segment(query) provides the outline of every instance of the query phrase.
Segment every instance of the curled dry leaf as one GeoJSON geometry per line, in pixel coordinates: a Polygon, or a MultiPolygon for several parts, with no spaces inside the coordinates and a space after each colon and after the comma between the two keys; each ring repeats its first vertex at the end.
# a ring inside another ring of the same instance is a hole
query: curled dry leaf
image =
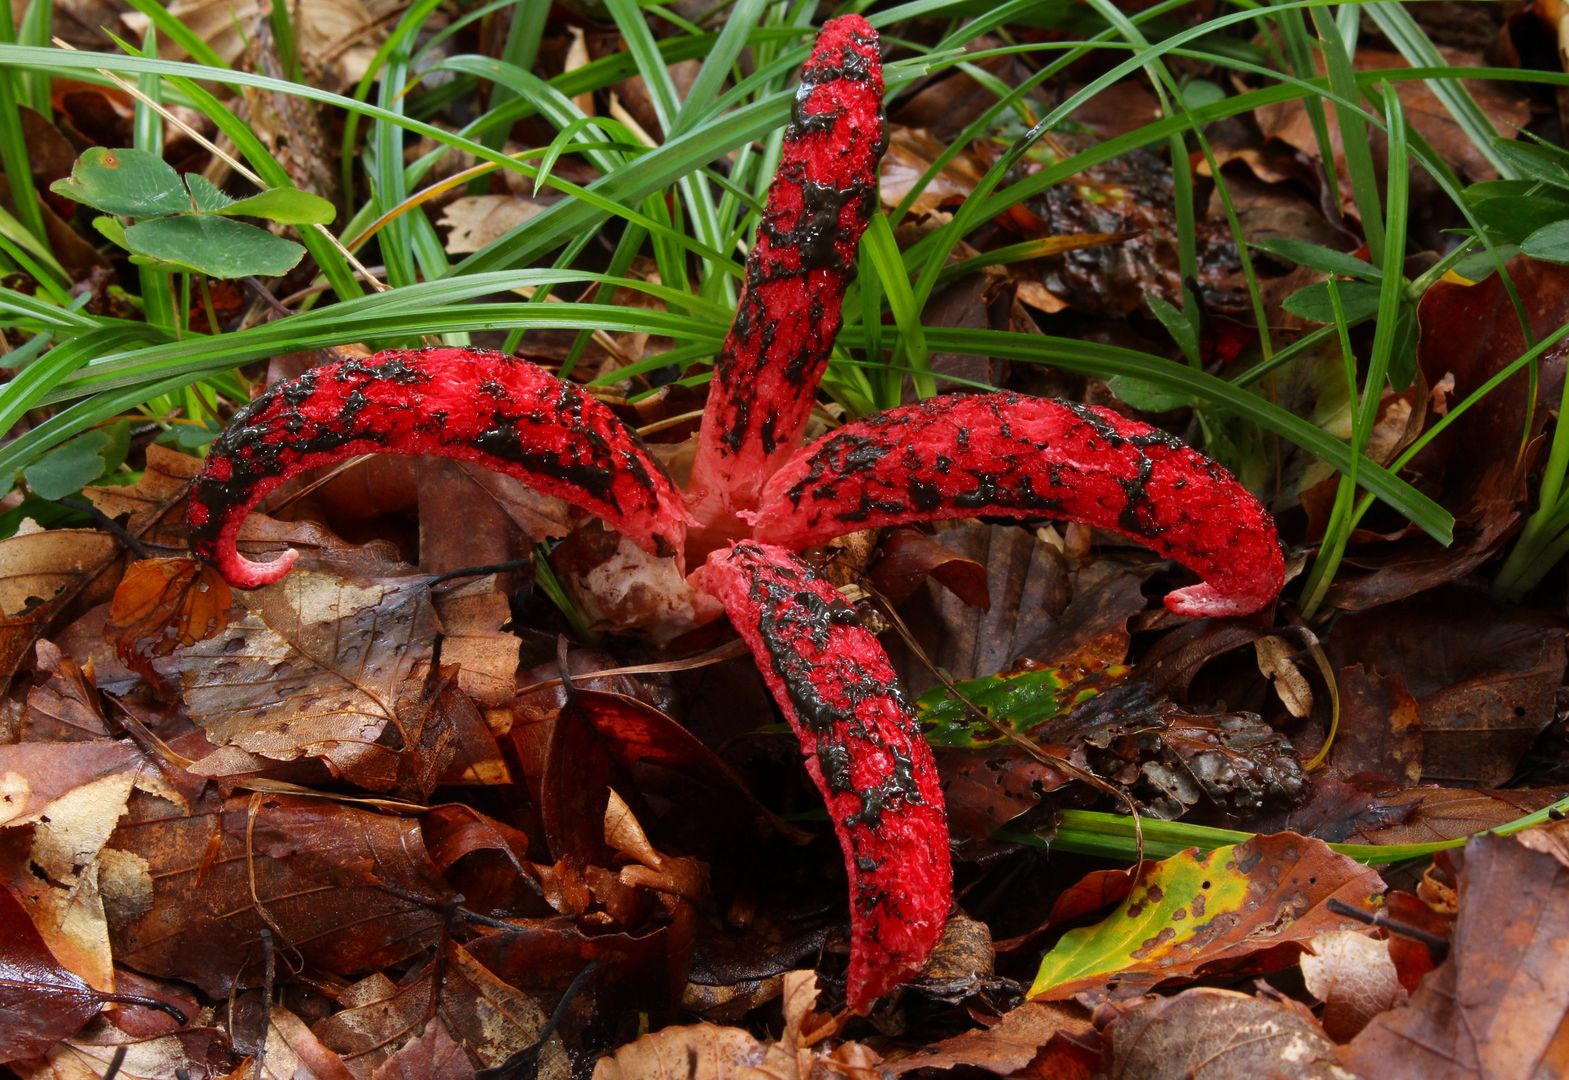
{"type": "Polygon", "coordinates": [[[837,1030],[838,1021],[814,1012],[818,990],[813,972],[793,970],[784,977],[783,1000],[786,1026],[776,1042],[764,1044],[743,1029],[707,1024],[671,1027],[649,1034],[623,1046],[596,1064],[593,1080],[813,1080],[818,1077],[845,1077],[849,1080],[877,1080],[880,1056],[856,1042],[833,1045],[826,1039],[837,1030]]]}
{"type": "Polygon", "coordinates": [[[163,685],[151,663],[172,653],[178,646],[190,646],[225,629],[234,600],[229,585],[213,567],[188,558],[141,559],[128,567],[114,593],[105,632],[123,663],[155,686],[163,685]]]}
{"type": "Polygon", "coordinates": [[[964,1066],[983,1069],[1000,1076],[1048,1076],[1062,1080],[1078,1080],[1095,1074],[1105,1050],[1083,1007],[1061,1002],[1027,1002],[1000,1017],[985,1029],[966,1031],[889,1064],[896,1077],[920,1070],[953,1070],[964,1066]]]}
{"type": "Polygon", "coordinates": [[[36,670],[49,676],[45,681],[29,690],[21,726],[21,742],[72,742],[105,739],[109,733],[100,706],[96,687],[91,674],[53,643],[40,638],[36,647],[36,670]]]}
{"type": "Polygon", "coordinates": [[[1336,1041],[1345,1042],[1362,1030],[1373,1017],[1402,1003],[1406,996],[1392,959],[1388,942],[1357,931],[1330,931],[1313,939],[1301,961],[1304,982],[1309,992],[1324,1004],[1322,1020],[1326,1033],[1336,1041]]]}
{"type": "Polygon", "coordinates": [[[0,541],[0,683],[8,682],[30,651],[35,640],[64,603],[87,588],[120,552],[118,542],[111,536],[91,530],[38,530],[25,521],[15,535],[0,541]]]}
{"type": "Polygon", "coordinates": [[[311,1080],[356,1080],[356,1076],[339,1055],[324,1045],[298,1015],[281,1005],[274,1005],[270,1011],[267,1036],[260,1060],[248,1066],[251,1076],[259,1080],[300,1080],[307,1077],[311,1080]]]}
{"type": "MultiPolygon", "coordinates": [[[[364,1077],[397,1057],[394,1051],[405,1044],[415,1042],[428,1023],[444,1027],[450,1040],[458,1045],[473,1066],[495,1069],[540,1041],[548,1015],[531,996],[500,980],[459,944],[446,943],[444,978],[438,993],[432,984],[432,968],[399,986],[380,972],[348,987],[340,1000],[346,1008],[317,1023],[312,1030],[326,1046],[348,1058],[364,1077]],[[436,997],[435,1017],[431,1017],[432,996],[436,997]]],[[[545,1080],[566,1080],[571,1068],[557,1036],[551,1036],[542,1048],[535,1075],[545,1080]]]]}
{"type": "Polygon", "coordinates": [[[1285,833],[1258,837],[1203,854],[1194,848],[1162,861],[1145,862],[1130,893],[1112,915],[1096,925],[1069,931],[1043,959],[1029,996],[1036,999],[1064,1000],[1079,994],[1129,996],[1170,980],[1244,971],[1268,971],[1293,963],[1311,940],[1325,930],[1358,925],[1330,911],[1326,903],[1333,898],[1363,909],[1373,907],[1385,888],[1376,872],[1332,851],[1320,841],[1285,833]]]}

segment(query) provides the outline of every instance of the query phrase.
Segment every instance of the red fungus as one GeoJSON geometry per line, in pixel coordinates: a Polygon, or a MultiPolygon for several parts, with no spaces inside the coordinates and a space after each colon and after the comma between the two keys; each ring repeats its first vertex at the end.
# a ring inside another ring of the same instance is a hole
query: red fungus
{"type": "MultiPolygon", "coordinates": [[[[438,454],[483,463],[601,517],[652,553],[681,557],[692,519],[702,528],[693,553],[750,534],[797,549],[863,527],[981,514],[1073,518],[1134,536],[1199,573],[1206,581],[1166,597],[1173,612],[1196,615],[1243,614],[1267,604],[1282,584],[1282,557],[1269,515],[1224,469],[1162,432],[1100,409],[1003,394],[931,400],[845,426],[802,451],[797,448],[839,325],[842,294],[853,273],[858,240],[875,208],[876,165],[886,144],[876,34],[862,18],[847,15],[826,24],[807,65],[730,334],[717,362],[686,505],[661,468],[603,406],[529,362],[466,348],[397,351],[321,367],[274,387],[234,417],[195,484],[189,516],[193,549],[241,588],[270,583],[287,573],[295,553],[268,564],[251,563],[234,550],[240,520],[278,483],[301,470],[364,453],[438,454]]],[[[849,1002],[859,1011],[921,968],[938,938],[952,898],[944,809],[934,764],[882,648],[830,585],[784,548],[747,540],[711,553],[692,581],[720,600],[801,742],[845,855],[852,896],[849,1002]]]]}
{"type": "Polygon", "coordinates": [[[855,610],[802,560],[782,548],[742,541],[729,550],[714,551],[694,577],[723,604],[734,627],[752,651],[768,688],[801,742],[810,775],[823,795],[843,851],[851,887],[851,952],[847,996],[851,1008],[864,1013],[879,996],[918,972],[941,934],[953,896],[945,812],[935,764],[880,642],[859,623],[855,610]]]}
{"type": "Polygon", "coordinates": [[[759,510],[748,515],[758,539],[801,549],[856,529],[979,515],[1070,519],[1110,530],[1139,540],[1199,574],[1204,583],[1172,592],[1165,602],[1174,613],[1195,616],[1245,615],[1266,605],[1283,587],[1283,558],[1271,516],[1226,469],[1162,431],[1102,408],[997,393],[932,399],[848,424],[805,448],[767,482],[759,510]]]}
{"type": "Polygon", "coordinates": [[[272,563],[256,563],[238,554],[235,543],[240,524],[254,506],[285,479],[304,470],[368,453],[429,454],[476,462],[520,478],[537,489],[602,518],[652,552],[668,555],[683,554],[686,519],[679,494],[666,473],[605,406],[531,362],[464,347],[393,351],[321,366],[273,387],[239,412],[212,446],[207,465],[195,483],[188,514],[193,551],[216,564],[230,583],[248,589],[276,581],[289,571],[297,554],[291,549],[272,563]]]}
{"type": "Polygon", "coordinates": [[[721,536],[736,536],[734,512],[754,506],[760,486],[798,444],[841,323],[841,300],[856,266],[857,244],[877,205],[877,165],[886,147],[881,67],[875,31],[858,15],[827,21],[804,68],[776,174],[750,256],[735,318],[716,363],[692,472],[689,501],[700,524],[721,536]]]}

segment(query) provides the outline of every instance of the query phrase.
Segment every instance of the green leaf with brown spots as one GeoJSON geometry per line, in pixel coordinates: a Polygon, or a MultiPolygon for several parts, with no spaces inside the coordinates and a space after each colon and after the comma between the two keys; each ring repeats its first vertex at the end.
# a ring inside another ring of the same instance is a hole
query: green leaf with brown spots
{"type": "Polygon", "coordinates": [[[961,681],[954,684],[962,699],[940,684],[922,695],[915,704],[928,743],[942,747],[976,749],[992,746],[1004,738],[995,727],[973,714],[967,703],[1018,734],[1026,734],[1045,722],[1057,718],[1116,682],[1130,670],[1123,664],[1110,664],[1100,671],[1087,672],[1080,666],[1036,668],[961,681]]]}
{"type": "Polygon", "coordinates": [[[1384,886],[1377,872],[1335,852],[1321,841],[1283,832],[1205,852],[1192,848],[1168,859],[1144,864],[1130,892],[1112,915],[1096,925],[1069,931],[1043,959],[1029,997],[1051,1000],[1067,999],[1081,992],[1118,997],[1141,993],[1161,983],[1223,974],[1274,970],[1294,963],[1312,938],[1327,930],[1362,929],[1362,924],[1328,910],[1331,898],[1369,911],[1380,905],[1384,886]]]}

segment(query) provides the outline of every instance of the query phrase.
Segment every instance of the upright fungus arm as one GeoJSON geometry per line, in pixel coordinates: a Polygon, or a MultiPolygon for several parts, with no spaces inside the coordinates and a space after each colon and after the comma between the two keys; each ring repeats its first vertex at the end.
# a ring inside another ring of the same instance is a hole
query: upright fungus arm
{"type": "Polygon", "coordinates": [[[859,16],[841,16],[826,23],[804,68],[780,162],[747,266],[739,307],[715,367],[693,467],[690,501],[700,523],[724,529],[736,510],[754,507],[761,484],[799,443],[840,325],[842,296],[854,275],[858,242],[876,208],[877,165],[886,147],[881,67],[876,32],[859,16]]]}

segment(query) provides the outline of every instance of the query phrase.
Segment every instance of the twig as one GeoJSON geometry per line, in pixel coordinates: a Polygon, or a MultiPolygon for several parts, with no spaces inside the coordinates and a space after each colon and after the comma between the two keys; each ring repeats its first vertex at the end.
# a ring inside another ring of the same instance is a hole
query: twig
{"type": "Polygon", "coordinates": [[[1330,911],[1366,924],[1388,930],[1392,934],[1412,939],[1426,946],[1435,963],[1442,963],[1448,954],[1452,945],[1447,939],[1407,923],[1390,918],[1382,912],[1370,912],[1346,903],[1336,898],[1330,898],[1326,905],[1330,911]]]}

